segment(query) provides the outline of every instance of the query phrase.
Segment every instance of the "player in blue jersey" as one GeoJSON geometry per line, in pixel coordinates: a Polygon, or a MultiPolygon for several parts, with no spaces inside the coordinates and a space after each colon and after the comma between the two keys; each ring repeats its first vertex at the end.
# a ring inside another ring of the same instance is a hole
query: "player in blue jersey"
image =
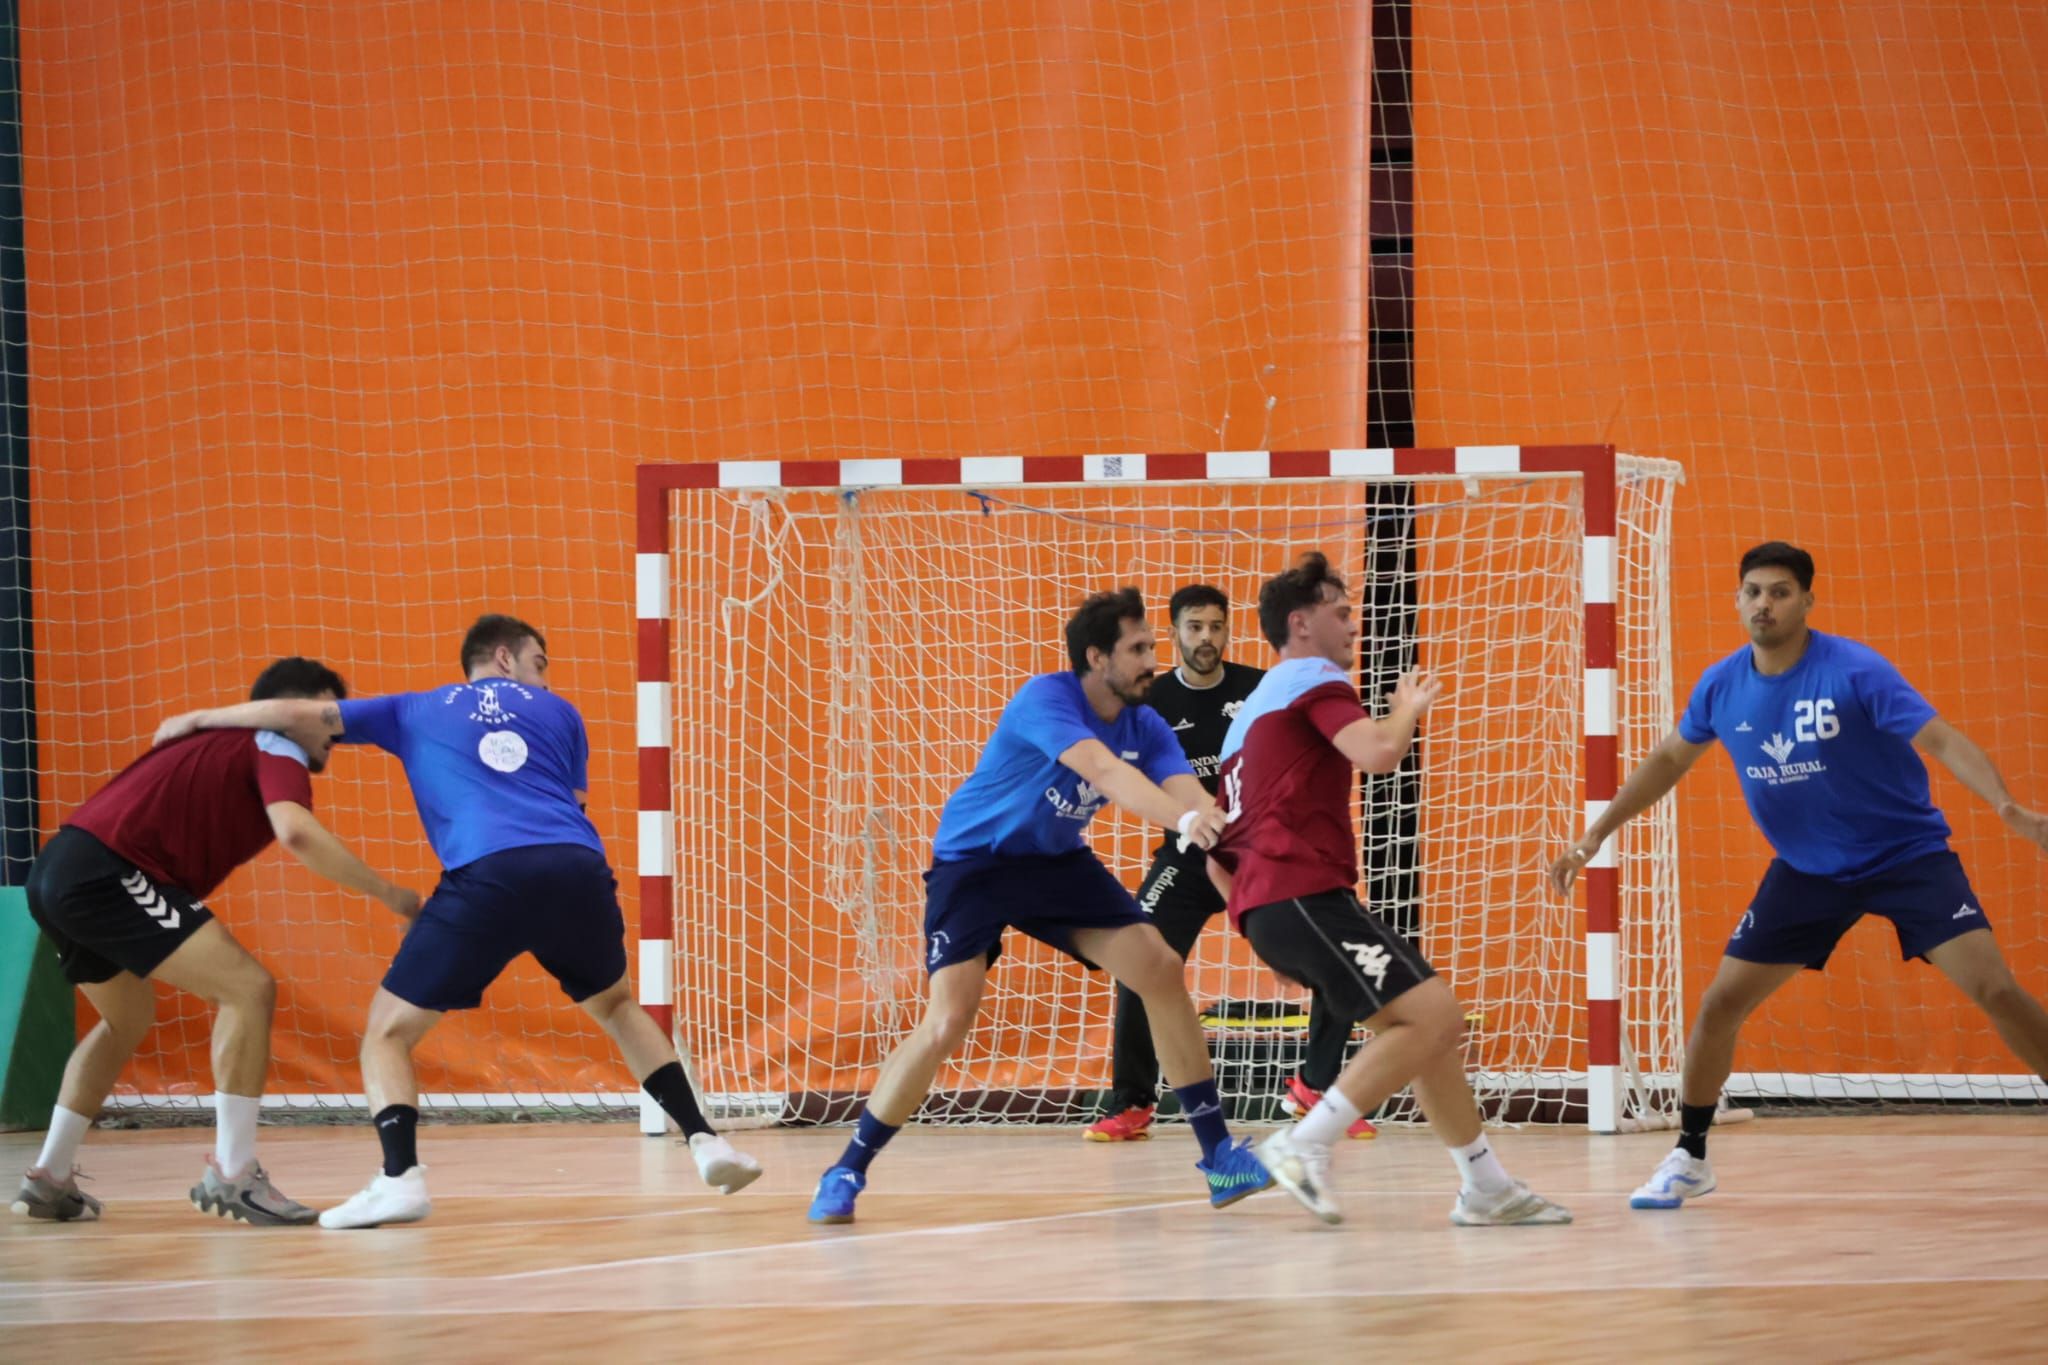
{"type": "Polygon", "coordinates": [[[1200,1022],[1183,981],[1182,963],[1132,897],[1085,844],[1085,829],[1106,802],[1208,848],[1221,828],[1221,818],[1165,721],[1144,703],[1155,671],[1155,642],[1139,592],[1130,588],[1087,597],[1066,625],[1070,671],[1029,678],[1007,705],[974,770],[949,799],[941,815],[926,883],[924,930],[930,996],[920,1024],[885,1060],[850,1144],[821,1178],[808,1214],[813,1223],[850,1223],[872,1159],[924,1101],[940,1065],[960,1047],[975,1020],[988,970],[1000,954],[1004,929],[1014,928],[1109,973],[1143,1001],[1161,1064],[1203,1149],[1199,1168],[1218,1208],[1272,1183],[1245,1143],[1229,1139],[1200,1022]]]}
{"type": "Polygon", "coordinates": [[[1754,820],[1777,853],[1733,934],[1695,1018],[1683,1065],[1680,1142],[1630,1201],[1635,1208],[1669,1209],[1714,1190],[1717,1181],[1705,1155],[1707,1134],[1742,1024],[1765,999],[1804,969],[1820,970],[1843,934],[1866,913],[1892,920],[1904,958],[1922,958],[1944,973],[1988,1015],[2003,1039],[2032,1071],[2048,1077],[2048,1011],[2016,982],[1989,929],[1985,911],[1949,843],[1950,828],[1931,800],[1924,753],[1994,808],[2012,832],[2048,850],[2048,817],[2018,804],[1985,752],[1941,718],[1888,661],[1864,644],[1809,628],[1814,563],[1805,550],[1771,541],[1744,554],[1736,605],[1751,642],[1704,673],[1677,727],[1636,769],[1585,835],[1550,866],[1550,880],[1561,895],[1614,831],[1669,792],[1716,739],[1729,751],[1754,820]]]}
{"type": "Polygon", "coordinates": [[[373,1000],[361,1054],[365,1088],[384,1157],[382,1170],[363,1191],[320,1217],[322,1227],[349,1228],[419,1220],[431,1206],[416,1146],[418,1090],[411,1052],[446,1012],[478,1007],[484,991],[514,958],[528,951],[612,1038],[648,1093],[680,1124],[705,1182],[729,1194],[759,1177],[760,1166],[713,1132],[698,1106],[670,1039],[633,998],[623,943],[623,919],[601,840],[586,814],[588,739],[580,713],[548,689],[546,645],[538,630],[511,616],[485,615],[466,634],[460,656],[467,681],[429,691],[342,702],[264,701],[187,714],[165,723],[158,742],[198,729],[254,728],[376,746],[400,758],[443,877],[406,935],[373,1000]]]}

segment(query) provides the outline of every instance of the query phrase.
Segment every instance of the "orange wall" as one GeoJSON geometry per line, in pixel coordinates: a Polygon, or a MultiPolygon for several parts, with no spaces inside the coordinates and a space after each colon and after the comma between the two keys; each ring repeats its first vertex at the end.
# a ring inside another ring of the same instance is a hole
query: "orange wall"
{"type": "MultiPolygon", "coordinates": [[[[307,5],[271,0],[74,1],[29,7],[23,25],[40,699],[48,816],[57,819],[132,754],[163,712],[231,695],[278,652],[320,653],[369,692],[437,683],[475,610],[512,608],[545,624],[562,686],[592,719],[597,821],[623,863],[632,821],[630,470],[640,460],[1335,446],[1362,438],[1363,4],[633,4],[307,5]]],[[[1823,622],[1885,649],[2031,793],[2048,781],[2043,598],[2042,201],[2026,172],[2048,129],[2040,88],[2048,15],[2020,3],[1638,3],[1417,7],[1423,441],[1602,440],[1686,463],[1677,549],[1682,674],[1734,645],[1724,608],[1734,555],[1767,534],[1802,538],[1822,559],[1823,622]]],[[[351,1089],[353,1038],[394,929],[271,854],[231,884],[218,908],[285,981],[277,1090],[351,1089]]],[[[1868,933],[1855,966],[1778,1008],[1764,1065],[2012,1069],[2010,1059],[1918,972],[1902,980],[1868,933]]],[[[546,983],[524,970],[440,1043],[429,1087],[590,1089],[631,1083],[546,983]]],[[[1718,767],[1684,793],[1690,976],[1696,988],[1762,857],[1718,767]]],[[[424,887],[432,869],[389,761],[347,754],[319,790],[344,837],[424,887]]],[[[2032,897],[2040,864],[1944,784],[1979,886],[2030,973],[2047,964],[2032,897]]],[[[205,1087],[203,1017],[170,1003],[140,1088],[205,1087]]]]}
{"type": "MultiPolygon", "coordinates": [[[[1421,441],[1601,440],[1685,463],[1675,554],[1681,700],[1704,666],[1741,643],[1732,606],[1736,559],[1749,544],[1782,537],[1809,547],[1819,563],[1817,625],[1866,640],[1890,656],[1948,718],[1991,750],[2022,798],[2048,804],[2048,523],[2048,332],[2048,196],[2036,169],[2048,136],[2048,10],[2033,2],[1824,0],[1794,7],[1659,0],[1619,7],[1582,0],[1529,0],[1521,4],[1416,6],[1421,441]]],[[[2024,1071],[1929,969],[1900,969],[1888,932],[1867,921],[1825,981],[1807,977],[1769,1011],[1737,1069],[2024,1071]]],[[[1695,999],[1768,854],[1747,819],[1725,757],[1715,754],[1681,791],[1688,978],[1695,999]]],[[[2001,938],[2035,988],[2048,968],[2038,851],[2008,836],[1969,793],[1940,773],[1935,787],[2001,938]]]]}
{"type": "MultiPolygon", "coordinates": [[[[277,0],[70,0],[27,8],[23,26],[40,690],[47,819],[58,819],[136,750],[164,712],[233,695],[276,653],[315,652],[368,692],[426,686],[449,677],[457,635],[479,608],[513,609],[549,630],[558,684],[592,720],[596,820],[624,866],[633,822],[631,469],[638,461],[1353,444],[1363,412],[1365,16],[1358,6],[889,3],[308,5],[277,0]]],[[[218,908],[285,983],[275,1090],[354,1089],[354,1034],[395,933],[373,906],[332,893],[271,853],[229,886],[218,908]]],[[[440,1043],[429,1089],[630,1086],[589,1028],[526,969],[440,1043]]],[[[432,869],[390,761],[348,753],[318,790],[341,835],[424,888],[432,869]]],[[[203,1017],[171,1002],[138,1086],[205,1088],[203,1017]]]]}

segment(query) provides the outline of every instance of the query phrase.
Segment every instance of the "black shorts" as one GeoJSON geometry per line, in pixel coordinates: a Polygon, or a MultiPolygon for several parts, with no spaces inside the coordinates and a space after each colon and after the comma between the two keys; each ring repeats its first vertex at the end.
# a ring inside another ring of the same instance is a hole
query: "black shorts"
{"type": "Polygon", "coordinates": [[[35,859],[26,882],[26,897],[32,918],[56,947],[65,978],[74,985],[103,983],[124,970],[144,979],[214,915],[196,896],[182,888],[158,882],[85,831],[62,826],[35,859]]]}
{"type": "Polygon", "coordinates": [[[1332,891],[1256,907],[1242,915],[1242,930],[1261,960],[1278,975],[1308,987],[1338,1017],[1359,1023],[1380,1012],[1387,1004],[1438,973],[1402,935],[1363,908],[1350,891],[1332,891]]]}
{"type": "Polygon", "coordinates": [[[1179,956],[1186,959],[1209,920],[1224,909],[1225,901],[1207,875],[1205,855],[1197,851],[1190,857],[1169,848],[1156,853],[1136,896],[1140,908],[1179,956]]]}

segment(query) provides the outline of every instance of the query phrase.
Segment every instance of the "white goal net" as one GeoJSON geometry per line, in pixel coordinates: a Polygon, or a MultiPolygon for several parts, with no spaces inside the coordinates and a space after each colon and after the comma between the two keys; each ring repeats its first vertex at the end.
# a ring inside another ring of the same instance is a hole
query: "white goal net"
{"type": "MultiPolygon", "coordinates": [[[[973,765],[1003,706],[1027,676],[1065,667],[1062,624],[1084,594],[1128,582],[1144,591],[1170,663],[1164,602],[1183,583],[1213,582],[1232,599],[1233,660],[1269,665],[1254,613],[1258,585],[1306,548],[1327,553],[1363,609],[1362,674],[1411,659],[1445,677],[1449,690],[1423,726],[1413,779],[1362,784],[1358,816],[1373,908],[1412,934],[1470,1011],[1469,1060],[1482,1101],[1494,1118],[1584,1120],[1587,1033],[1584,912],[1546,892],[1540,869],[1583,826],[1584,520],[1578,479],[1515,476],[846,489],[687,489],[670,494],[674,984],[677,1035],[715,1109],[728,1116],[830,1121],[851,1116],[888,1050],[917,1022],[923,1001],[922,882],[940,807],[973,765]]],[[[967,1046],[939,1075],[925,1121],[1067,1122],[1089,1117],[1108,1078],[1113,992],[1108,980],[1013,931],[967,1046]]],[[[1675,834],[1668,807],[1629,828],[1621,850],[1624,1121],[1667,1113],[1680,1040],[1675,834]]],[[[1640,756],[1673,722],[1667,579],[1675,465],[1623,457],[1619,479],[1617,618],[1621,762],[1640,756]]],[[[1238,1115],[1265,1115],[1303,1049],[1303,993],[1265,972],[1219,916],[1190,958],[1189,987],[1208,1018],[1224,1096],[1238,1115]]],[[[1098,818],[1093,843],[1119,877],[1135,888],[1159,834],[1110,811],[1098,818]]]]}

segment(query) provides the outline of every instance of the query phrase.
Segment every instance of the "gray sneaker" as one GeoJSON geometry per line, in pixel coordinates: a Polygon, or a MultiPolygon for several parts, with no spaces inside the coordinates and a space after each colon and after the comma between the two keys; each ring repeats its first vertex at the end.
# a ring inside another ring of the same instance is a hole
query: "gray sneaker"
{"type": "Polygon", "coordinates": [[[22,1185],[11,1207],[13,1213],[35,1219],[51,1221],[93,1221],[100,1216],[103,1207],[99,1201],[79,1190],[76,1181],[81,1173],[75,1169],[61,1181],[53,1173],[32,1166],[25,1172],[22,1185]]]}
{"type": "Polygon", "coordinates": [[[1451,1221],[1458,1226],[1549,1225],[1567,1224],[1573,1221],[1569,1211],[1533,1192],[1518,1180],[1506,1189],[1491,1195],[1474,1192],[1462,1193],[1451,1214],[1451,1221]]]}
{"type": "Polygon", "coordinates": [[[222,1217],[246,1222],[254,1226],[306,1225],[316,1221],[317,1212],[284,1196],[277,1190],[260,1164],[253,1162],[239,1178],[230,1180],[223,1176],[213,1158],[209,1155],[205,1175],[190,1191],[190,1199],[195,1208],[222,1217]]]}

